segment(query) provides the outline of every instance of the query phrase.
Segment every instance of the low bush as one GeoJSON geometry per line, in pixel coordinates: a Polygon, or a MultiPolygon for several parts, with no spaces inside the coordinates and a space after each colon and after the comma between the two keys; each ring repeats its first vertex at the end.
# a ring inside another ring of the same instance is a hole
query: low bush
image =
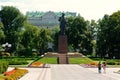
{"type": "Polygon", "coordinates": [[[10,62],[9,60],[9,65],[21,65],[28,64],[28,62],[24,60],[11,60],[10,62]]]}
{"type": "Polygon", "coordinates": [[[29,61],[33,60],[31,61],[38,59],[35,57],[27,57],[29,58],[23,57],[1,57],[0,61],[1,60],[6,61],[10,64],[8,65],[25,65],[29,63],[29,61]]]}
{"type": "Polygon", "coordinates": [[[106,61],[108,65],[115,65],[115,61],[111,60],[108,60],[106,61]]]}
{"type": "Polygon", "coordinates": [[[120,65],[120,62],[115,62],[116,65],[120,65]]]}
{"type": "Polygon", "coordinates": [[[0,61],[0,73],[2,73],[6,71],[9,65],[8,66],[8,62],[4,61],[0,61]]]}

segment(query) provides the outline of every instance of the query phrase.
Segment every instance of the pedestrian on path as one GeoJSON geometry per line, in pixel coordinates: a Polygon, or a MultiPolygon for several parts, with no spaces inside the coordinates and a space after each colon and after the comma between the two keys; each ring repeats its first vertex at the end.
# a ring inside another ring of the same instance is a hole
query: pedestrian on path
{"type": "Polygon", "coordinates": [[[102,64],[102,66],[105,74],[106,72],[106,62],[105,60],[102,64]]]}
{"type": "Polygon", "coordinates": [[[101,62],[99,60],[98,67],[98,73],[101,73],[101,62]]]}

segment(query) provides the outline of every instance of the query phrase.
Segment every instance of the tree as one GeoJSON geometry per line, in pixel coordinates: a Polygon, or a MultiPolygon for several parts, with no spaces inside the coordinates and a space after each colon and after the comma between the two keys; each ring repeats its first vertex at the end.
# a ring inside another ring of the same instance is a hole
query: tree
{"type": "Polygon", "coordinates": [[[3,25],[1,21],[0,24],[0,42],[1,42],[3,38],[4,40],[5,36],[3,30],[3,25]]]}
{"type": "Polygon", "coordinates": [[[106,41],[108,41],[106,39],[108,35],[107,32],[108,23],[109,19],[109,15],[105,15],[102,19],[103,20],[99,20],[99,25],[98,23],[99,27],[97,35],[97,53],[102,57],[104,57],[106,53],[107,49],[106,41]]]}
{"type": "Polygon", "coordinates": [[[5,36],[5,41],[3,43],[7,42],[11,44],[12,44],[12,50],[11,48],[12,52],[16,50],[16,45],[18,44],[19,40],[18,32],[19,34],[20,30],[21,32],[24,25],[25,20],[26,22],[26,17],[22,14],[21,13],[18,9],[12,6],[3,6],[0,12],[1,21],[3,24],[3,29],[5,36]]]}
{"type": "Polygon", "coordinates": [[[71,17],[67,19],[67,25],[66,30],[68,38],[68,45],[73,47],[76,52],[76,49],[80,49],[80,52],[86,53],[89,54],[87,53],[92,53],[92,49],[91,51],[92,46],[90,38],[89,29],[87,28],[88,26],[88,22],[84,20],[84,18],[80,16],[76,16],[78,17],[71,17]]]}
{"type": "Polygon", "coordinates": [[[113,56],[118,57],[120,57],[120,50],[119,52],[120,48],[119,49],[120,45],[120,36],[119,38],[120,30],[120,11],[116,12],[109,16],[110,15],[105,15],[102,20],[99,20],[99,27],[100,25],[98,32],[97,36],[98,34],[97,43],[97,51],[100,55],[101,53],[101,57],[105,57],[106,53],[107,55],[108,53],[109,57],[113,58],[113,56]]]}
{"type": "Polygon", "coordinates": [[[23,35],[21,43],[24,47],[22,51],[23,51],[22,54],[19,55],[30,56],[32,55],[32,51],[33,49],[37,50],[38,54],[41,55],[45,52],[46,52],[46,51],[48,47],[48,42],[51,42],[52,40],[51,35],[51,31],[50,30],[45,28],[41,28],[41,29],[36,26],[34,26],[27,24],[26,26],[25,24],[25,29],[23,35]]]}
{"type": "Polygon", "coordinates": [[[40,48],[40,52],[41,54],[45,53],[48,47],[48,43],[51,42],[52,42],[51,34],[51,30],[45,28],[41,28],[43,29],[40,29],[40,33],[39,36],[41,39],[39,43],[41,43],[40,47],[38,48],[40,48]]]}

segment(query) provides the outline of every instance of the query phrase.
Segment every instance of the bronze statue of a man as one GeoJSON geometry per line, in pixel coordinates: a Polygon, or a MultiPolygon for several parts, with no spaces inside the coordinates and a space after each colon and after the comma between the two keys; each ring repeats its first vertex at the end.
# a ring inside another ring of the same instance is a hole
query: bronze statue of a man
{"type": "Polygon", "coordinates": [[[66,21],[64,17],[65,14],[63,12],[62,15],[59,19],[60,23],[60,35],[65,35],[65,31],[66,21]]]}

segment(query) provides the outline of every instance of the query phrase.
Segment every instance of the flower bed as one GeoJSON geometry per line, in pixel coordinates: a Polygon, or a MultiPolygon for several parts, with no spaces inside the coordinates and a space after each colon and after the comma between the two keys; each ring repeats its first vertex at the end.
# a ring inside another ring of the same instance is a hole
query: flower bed
{"type": "Polygon", "coordinates": [[[28,70],[24,69],[20,69],[16,68],[12,70],[4,73],[4,77],[5,75],[4,80],[18,80],[18,78],[19,78],[26,74],[27,72],[28,74],[28,70]]]}
{"type": "Polygon", "coordinates": [[[94,68],[98,67],[98,63],[94,62],[90,62],[89,64],[81,64],[82,67],[89,68],[94,68]]]}
{"type": "Polygon", "coordinates": [[[30,63],[29,67],[44,67],[44,64],[40,62],[35,62],[31,64],[30,63]]]}
{"type": "Polygon", "coordinates": [[[32,67],[45,68],[49,68],[49,65],[47,64],[45,64],[41,62],[35,62],[31,64],[27,67],[32,67]]]}

